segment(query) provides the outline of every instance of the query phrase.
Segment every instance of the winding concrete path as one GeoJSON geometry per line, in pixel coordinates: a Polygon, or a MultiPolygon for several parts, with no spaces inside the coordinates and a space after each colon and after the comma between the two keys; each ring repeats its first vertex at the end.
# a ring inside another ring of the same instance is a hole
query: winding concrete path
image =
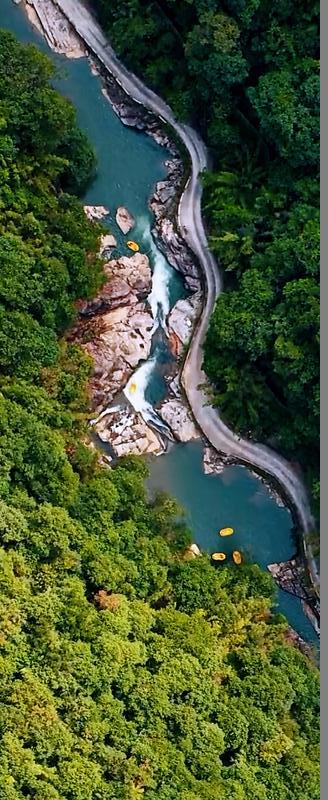
{"type": "MultiPolygon", "coordinates": [[[[222,421],[217,410],[208,405],[207,395],[202,387],[206,382],[206,377],[202,370],[203,345],[208,325],[216,300],[222,289],[221,277],[216,263],[209,249],[201,214],[201,201],[202,189],[200,174],[207,165],[207,152],[204,144],[193,129],[178,122],[169,106],[142,82],[121,63],[92,15],[80,0],[54,0],[84,41],[88,49],[97,56],[104,66],[114,77],[128,95],[154,113],[173,128],[184,144],[190,156],[192,166],[191,174],[179,206],[179,225],[184,238],[198,259],[203,271],[206,289],[205,305],[198,325],[193,336],[183,370],[182,381],[193,414],[203,432],[213,447],[275,478],[291,501],[297,513],[300,525],[304,534],[311,532],[314,524],[305,487],[289,463],[275,452],[263,445],[238,438],[222,421]]],[[[309,546],[306,547],[310,574],[314,587],[319,588],[319,575],[309,546]]]]}

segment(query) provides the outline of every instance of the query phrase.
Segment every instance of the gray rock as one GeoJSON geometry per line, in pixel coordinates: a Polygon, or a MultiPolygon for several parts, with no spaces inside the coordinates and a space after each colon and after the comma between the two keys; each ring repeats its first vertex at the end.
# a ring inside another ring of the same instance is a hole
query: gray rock
{"type": "Polygon", "coordinates": [[[179,339],[184,346],[189,342],[195,322],[201,310],[202,304],[202,296],[200,292],[197,292],[190,297],[185,299],[179,300],[175,305],[170,313],[168,320],[168,326],[169,332],[173,332],[179,339]]]}
{"type": "MultiPolygon", "coordinates": [[[[86,205],[83,207],[86,215],[89,220],[100,220],[107,216],[108,216],[109,212],[108,208],[104,206],[90,205],[86,205]]],[[[101,237],[104,238],[106,237],[101,237]]]]}
{"type": "Polygon", "coordinates": [[[159,413],[162,418],[170,428],[177,439],[182,442],[186,442],[200,438],[200,433],[196,427],[190,413],[181,400],[177,399],[172,399],[165,402],[160,408],[159,413]]]}
{"type": "Polygon", "coordinates": [[[213,448],[210,446],[205,446],[203,456],[203,466],[205,474],[221,474],[225,468],[233,463],[231,459],[223,454],[219,453],[213,448]]]}
{"type": "Polygon", "coordinates": [[[112,251],[110,250],[117,247],[117,241],[115,237],[111,234],[106,234],[108,235],[104,235],[101,237],[100,250],[100,255],[105,257],[108,251],[112,251]]]}
{"type": "Polygon", "coordinates": [[[94,428],[103,442],[110,444],[116,456],[120,457],[133,454],[136,455],[155,454],[159,454],[163,452],[163,448],[161,443],[155,432],[146,424],[140,415],[127,408],[123,407],[114,410],[111,414],[111,410],[97,422],[95,422],[94,428]]]}
{"type": "Polygon", "coordinates": [[[163,218],[157,221],[155,229],[153,231],[153,236],[158,247],[162,250],[170,264],[176,269],[183,274],[187,286],[193,291],[199,291],[200,287],[200,279],[198,269],[195,263],[194,258],[183,239],[175,229],[171,219],[163,218]]]}
{"type": "Polygon", "coordinates": [[[116,221],[119,227],[124,234],[126,234],[133,228],[135,224],[135,220],[128,210],[123,207],[118,207],[116,214],[116,221]]]}

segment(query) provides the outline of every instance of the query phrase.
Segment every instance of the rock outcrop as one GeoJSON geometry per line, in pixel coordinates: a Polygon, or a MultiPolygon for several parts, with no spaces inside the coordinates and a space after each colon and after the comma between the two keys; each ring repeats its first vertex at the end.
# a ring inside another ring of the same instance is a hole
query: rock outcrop
{"type": "Polygon", "coordinates": [[[83,317],[89,317],[112,310],[120,306],[131,306],[137,303],[138,301],[146,298],[151,290],[152,280],[151,271],[148,258],[145,254],[137,253],[133,256],[129,257],[124,256],[118,259],[112,259],[104,265],[104,272],[106,279],[102,288],[98,294],[93,300],[87,301],[79,301],[78,306],[79,313],[83,317]]]}
{"type": "Polygon", "coordinates": [[[149,308],[145,302],[140,302],[140,298],[146,297],[151,288],[151,272],[147,256],[139,253],[132,256],[109,261],[104,268],[107,280],[94,300],[79,302],[78,307],[80,318],[71,335],[93,359],[94,367],[91,382],[91,391],[94,408],[101,410],[107,406],[118,392],[122,390],[141,360],[148,358],[151,347],[151,334],[153,326],[153,319],[149,308]]]}
{"type": "Polygon", "coordinates": [[[153,325],[153,318],[144,303],[134,303],[132,306],[124,305],[86,320],[81,320],[73,334],[75,341],[79,341],[82,347],[93,360],[93,375],[91,379],[91,390],[93,405],[96,409],[101,409],[107,406],[118,392],[124,387],[140,361],[148,358],[151,348],[151,333],[153,325]]]}
{"type": "Polygon", "coordinates": [[[170,428],[178,441],[182,442],[186,442],[200,438],[200,433],[196,427],[189,411],[181,399],[171,399],[164,402],[161,406],[159,413],[163,420],[170,428]]]}
{"type": "Polygon", "coordinates": [[[95,220],[100,220],[109,215],[109,209],[104,206],[98,206],[86,205],[83,207],[86,215],[88,219],[92,221],[95,220]]]}
{"type": "Polygon", "coordinates": [[[201,556],[201,552],[197,544],[193,543],[188,547],[184,550],[183,555],[184,560],[190,560],[194,559],[199,556],[201,556]]]}
{"type": "Polygon", "coordinates": [[[302,564],[299,558],[293,558],[288,561],[269,564],[267,568],[272,575],[279,587],[285,591],[301,599],[303,609],[317,633],[320,633],[320,612],[319,601],[306,579],[304,564],[302,564]]]}
{"type": "Polygon", "coordinates": [[[117,247],[117,241],[113,234],[106,234],[108,235],[104,235],[101,237],[100,246],[100,256],[105,257],[111,253],[111,250],[117,247]]]}
{"type": "Polygon", "coordinates": [[[168,177],[156,184],[154,193],[150,200],[149,205],[155,216],[156,224],[152,232],[157,245],[164,253],[169,263],[183,275],[186,285],[193,291],[198,291],[200,287],[200,279],[198,267],[195,262],[195,258],[172,221],[176,215],[177,199],[181,193],[183,178],[183,166],[181,160],[178,156],[165,162],[168,177]]]}
{"type": "Polygon", "coordinates": [[[150,293],[152,284],[152,276],[148,256],[141,253],[136,253],[132,256],[123,256],[116,260],[109,261],[104,268],[106,276],[110,279],[115,277],[127,282],[131,289],[138,297],[142,296],[145,297],[150,293]]]}
{"type": "Polygon", "coordinates": [[[86,50],[84,44],[81,39],[72,27],[63,13],[52,0],[27,0],[27,13],[29,19],[45,37],[49,46],[53,51],[61,54],[65,54],[68,58],[80,58],[86,55],[86,50]]]}
{"type": "Polygon", "coordinates": [[[183,275],[185,283],[191,291],[199,291],[200,287],[200,280],[198,267],[196,265],[195,258],[189,250],[185,242],[175,228],[171,219],[164,218],[156,220],[156,225],[152,232],[155,241],[157,246],[164,254],[170,264],[183,275]]]}
{"type": "MultiPolygon", "coordinates": [[[[111,104],[113,109],[124,125],[146,133],[158,144],[171,153],[174,159],[180,159],[178,151],[175,145],[160,125],[158,118],[144,107],[138,104],[122,90],[119,84],[107,73],[105,77],[105,84],[103,87],[102,92],[111,104]]],[[[99,68],[91,60],[92,68],[99,75],[99,68]]]]}
{"type": "Polygon", "coordinates": [[[164,451],[161,441],[155,433],[144,421],[140,415],[125,407],[117,409],[103,417],[100,421],[95,423],[94,429],[97,433],[103,442],[110,444],[113,451],[117,457],[127,455],[158,454],[164,451]]]}
{"type": "Polygon", "coordinates": [[[229,457],[223,454],[218,452],[208,445],[209,446],[205,446],[203,456],[203,466],[205,474],[221,474],[227,466],[231,465],[234,462],[229,457]]]}
{"type": "Polygon", "coordinates": [[[176,207],[179,187],[180,187],[183,179],[183,165],[180,157],[165,161],[167,175],[165,179],[157,183],[149,204],[157,220],[171,216],[176,207]]]}
{"type": "Polygon", "coordinates": [[[202,304],[202,297],[200,292],[197,292],[189,297],[178,301],[173,308],[169,315],[168,322],[168,326],[169,334],[177,337],[181,344],[181,348],[189,342],[195,322],[201,310],[202,304]]]}
{"type": "Polygon", "coordinates": [[[201,551],[197,544],[196,543],[192,543],[189,548],[190,552],[196,557],[201,555],[201,551]]]}
{"type": "Polygon", "coordinates": [[[117,224],[123,233],[126,234],[133,228],[135,224],[135,220],[128,210],[123,207],[118,207],[116,214],[116,220],[117,224]]]}
{"type": "Polygon", "coordinates": [[[284,590],[304,600],[308,600],[308,593],[304,585],[304,569],[296,559],[290,559],[290,561],[273,563],[268,565],[268,569],[280,587],[284,590]]]}

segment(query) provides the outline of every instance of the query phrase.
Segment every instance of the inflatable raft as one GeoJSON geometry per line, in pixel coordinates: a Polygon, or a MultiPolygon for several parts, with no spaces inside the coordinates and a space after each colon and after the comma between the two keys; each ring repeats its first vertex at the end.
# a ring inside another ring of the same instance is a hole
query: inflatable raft
{"type": "Polygon", "coordinates": [[[127,242],[127,247],[133,251],[136,252],[138,252],[140,249],[139,245],[135,242],[131,240],[127,242]]]}
{"type": "Polygon", "coordinates": [[[214,552],[211,557],[213,561],[224,561],[226,558],[226,554],[222,552],[214,552]]]}
{"type": "Polygon", "coordinates": [[[234,533],[234,529],[231,527],[227,527],[220,529],[219,534],[219,535],[223,537],[232,535],[234,533]]]}

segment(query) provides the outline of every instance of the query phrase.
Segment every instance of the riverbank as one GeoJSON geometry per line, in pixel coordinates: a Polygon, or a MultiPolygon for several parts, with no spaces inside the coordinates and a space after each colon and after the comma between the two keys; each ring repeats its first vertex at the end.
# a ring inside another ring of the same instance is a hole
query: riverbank
{"type": "MultiPolygon", "coordinates": [[[[192,175],[180,202],[179,218],[188,242],[192,242],[194,251],[201,256],[201,261],[207,283],[206,305],[188,354],[184,370],[183,382],[191,407],[200,426],[216,449],[224,451],[248,465],[252,465],[275,477],[284,488],[289,498],[295,505],[304,530],[308,530],[311,523],[306,497],[302,486],[288,464],[266,448],[238,440],[221,422],[216,412],[207,405],[207,396],[203,389],[199,389],[199,384],[206,381],[201,369],[202,354],[201,347],[207,324],[217,294],[220,289],[220,279],[213,260],[208,251],[200,214],[201,185],[199,179],[200,169],[206,160],[205,151],[194,132],[176,123],[165,105],[143,86],[140,99],[140,86],[119,63],[106,44],[106,53],[102,48],[104,47],[102,34],[99,30],[95,39],[91,36],[93,43],[91,49],[98,47],[97,42],[101,36],[101,59],[107,61],[110,68],[124,81],[126,90],[137,94],[137,102],[153,105],[156,100],[156,112],[162,116],[167,114],[166,119],[184,139],[188,143],[192,164],[192,175]]],[[[82,9],[82,27],[86,28],[87,43],[90,48],[90,29],[94,32],[95,24],[91,17],[85,17],[86,12],[82,9]]],[[[78,27],[81,32],[81,9],[76,3],[56,3],[77,16],[78,27]]]]}

